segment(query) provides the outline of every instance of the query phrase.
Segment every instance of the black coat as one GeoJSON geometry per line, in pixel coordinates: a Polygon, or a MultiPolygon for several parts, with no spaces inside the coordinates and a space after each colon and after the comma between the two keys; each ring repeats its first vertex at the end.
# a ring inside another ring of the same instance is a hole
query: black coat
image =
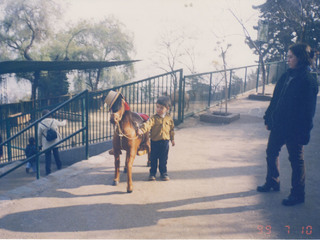
{"type": "Polygon", "coordinates": [[[310,73],[307,68],[304,69],[290,69],[285,73],[281,77],[277,83],[269,106],[266,111],[264,118],[269,130],[276,131],[284,137],[288,141],[305,145],[310,141],[310,132],[313,126],[313,118],[315,113],[318,89],[317,81],[310,73]]]}

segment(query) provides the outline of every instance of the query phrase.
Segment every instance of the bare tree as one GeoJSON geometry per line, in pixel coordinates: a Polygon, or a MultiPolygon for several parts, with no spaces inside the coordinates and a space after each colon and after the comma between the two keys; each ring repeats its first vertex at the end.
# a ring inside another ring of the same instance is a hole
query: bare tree
{"type": "Polygon", "coordinates": [[[222,42],[218,41],[217,44],[217,46],[215,50],[220,52],[220,55],[223,61],[224,74],[225,88],[225,114],[227,114],[228,110],[228,103],[227,105],[228,99],[228,85],[226,69],[227,69],[226,56],[228,50],[231,46],[231,44],[227,44],[226,46],[222,46],[223,44],[222,42]]]}
{"type": "Polygon", "coordinates": [[[263,52],[262,54],[261,47],[257,46],[257,44],[253,40],[244,24],[234,13],[230,8],[229,10],[231,13],[239,23],[242,27],[246,38],[252,46],[254,46],[255,49],[259,56],[259,62],[261,63],[262,75],[263,82],[262,91],[262,95],[266,94],[265,93],[266,74],[264,59],[263,52]]]}

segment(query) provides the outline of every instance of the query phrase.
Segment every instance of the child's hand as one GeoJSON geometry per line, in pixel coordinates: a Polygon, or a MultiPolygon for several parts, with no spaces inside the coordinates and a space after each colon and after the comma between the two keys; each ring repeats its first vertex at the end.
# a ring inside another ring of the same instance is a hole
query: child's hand
{"type": "Polygon", "coordinates": [[[173,140],[171,140],[172,146],[175,146],[175,141],[173,140]]]}
{"type": "Polygon", "coordinates": [[[142,130],[140,129],[138,129],[138,135],[143,135],[144,134],[142,130]]]}

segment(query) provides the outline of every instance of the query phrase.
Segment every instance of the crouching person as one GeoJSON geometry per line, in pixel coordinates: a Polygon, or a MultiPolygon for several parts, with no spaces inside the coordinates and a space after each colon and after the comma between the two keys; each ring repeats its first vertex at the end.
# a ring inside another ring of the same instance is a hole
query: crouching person
{"type": "MultiPolygon", "coordinates": [[[[62,168],[62,164],[60,158],[58,149],[58,145],[53,148],[50,147],[57,143],[62,139],[58,129],[61,126],[65,126],[66,124],[66,120],[60,121],[59,121],[48,116],[40,122],[38,126],[38,130],[39,148],[43,150],[47,150],[45,153],[45,161],[46,175],[49,175],[51,172],[51,153],[52,151],[56,164],[58,170],[62,168]],[[53,131],[57,133],[54,135],[53,131]]],[[[45,109],[44,111],[43,109],[42,116],[43,116],[49,113],[49,110],[45,109]]]]}

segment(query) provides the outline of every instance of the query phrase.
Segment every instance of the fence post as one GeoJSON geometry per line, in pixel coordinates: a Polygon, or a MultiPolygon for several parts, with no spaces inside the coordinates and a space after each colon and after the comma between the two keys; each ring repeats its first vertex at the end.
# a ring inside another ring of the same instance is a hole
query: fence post
{"type": "Polygon", "coordinates": [[[185,92],[186,94],[185,89],[185,79],[183,75],[182,79],[183,87],[182,93],[183,91],[182,97],[183,95],[182,104],[182,113],[181,124],[184,120],[184,116],[185,102],[185,92]]]}
{"type": "MultiPolygon", "coordinates": [[[[12,160],[12,155],[11,140],[6,144],[7,146],[7,152],[8,158],[8,162],[11,162],[12,160]]],[[[10,118],[7,118],[6,121],[6,130],[7,138],[8,140],[11,136],[10,131],[10,118]]]]}
{"type": "Polygon", "coordinates": [[[259,63],[257,71],[257,75],[256,86],[256,92],[258,92],[259,82],[260,67],[260,61],[259,63]]]}
{"type": "Polygon", "coordinates": [[[88,90],[85,95],[85,122],[86,126],[85,139],[86,143],[85,150],[85,156],[87,160],[89,157],[89,115],[88,117],[89,113],[89,106],[88,102],[89,104],[88,90]]]}
{"type": "Polygon", "coordinates": [[[210,81],[209,92],[208,107],[210,107],[211,100],[211,96],[212,82],[212,73],[210,73],[210,81]]]}
{"type": "MultiPolygon", "coordinates": [[[[85,114],[86,114],[85,109],[87,103],[85,101],[87,100],[84,98],[82,98],[82,102],[80,99],[81,103],[81,110],[82,114],[81,119],[82,123],[82,127],[83,127],[87,126],[85,125],[86,123],[86,119],[85,114]]],[[[85,144],[87,132],[83,132],[82,135],[82,145],[84,145],[85,144]]]]}
{"type": "MultiPolygon", "coordinates": [[[[182,100],[184,99],[184,91],[183,90],[185,90],[183,89],[183,85],[182,84],[183,84],[183,70],[182,69],[180,70],[180,77],[179,77],[179,101],[178,101],[178,122],[181,123],[183,120],[182,120],[182,108],[184,108],[184,104],[182,104],[182,100]],[[183,107],[181,105],[183,105],[183,107]],[[183,96],[182,96],[183,95],[183,96]]],[[[175,94],[175,92],[174,93],[175,94]]],[[[175,97],[175,96],[174,96],[175,97]]]]}
{"type": "Polygon", "coordinates": [[[244,88],[244,92],[246,92],[247,78],[247,66],[245,69],[245,79],[244,88]]]}
{"type": "MultiPolygon", "coordinates": [[[[40,159],[38,155],[35,159],[36,163],[36,178],[39,179],[40,177],[40,159]]],[[[38,130],[38,125],[37,123],[34,127],[35,139],[36,145],[36,149],[39,150],[39,145],[38,130]]]]}

